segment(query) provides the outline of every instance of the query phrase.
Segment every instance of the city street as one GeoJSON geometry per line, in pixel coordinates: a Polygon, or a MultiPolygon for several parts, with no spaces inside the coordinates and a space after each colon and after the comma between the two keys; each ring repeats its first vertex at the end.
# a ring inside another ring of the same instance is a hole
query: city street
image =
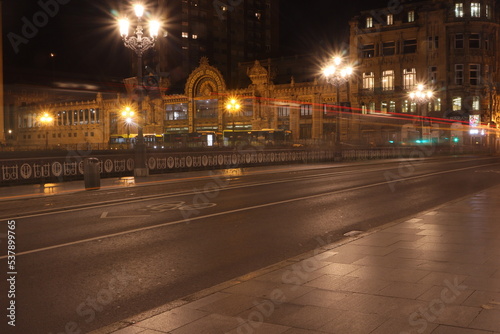
{"type": "MultiPolygon", "coordinates": [[[[331,243],[351,231],[365,231],[500,184],[500,159],[495,157],[473,157],[424,159],[314,165],[310,167],[282,166],[278,168],[235,169],[194,174],[186,173],[185,179],[170,183],[153,183],[140,186],[71,193],[53,196],[0,201],[1,237],[0,267],[7,268],[6,243],[7,221],[14,220],[16,228],[16,328],[9,328],[8,333],[85,333],[150,310],[152,314],[164,304],[220,283],[316,248],[320,239],[331,243]]],[[[2,269],[2,295],[6,290],[6,270],[2,269]]],[[[2,297],[1,309],[5,311],[8,306],[2,297]]],[[[5,332],[6,321],[1,322],[0,331],[5,332]]]]}

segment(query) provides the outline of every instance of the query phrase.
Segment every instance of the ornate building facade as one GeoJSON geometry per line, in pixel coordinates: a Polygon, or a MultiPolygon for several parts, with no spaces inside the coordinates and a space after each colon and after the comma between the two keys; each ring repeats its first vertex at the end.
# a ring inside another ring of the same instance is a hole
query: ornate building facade
{"type": "MultiPolygon", "coordinates": [[[[419,138],[427,137],[440,144],[450,140],[450,133],[462,139],[472,115],[477,116],[483,124],[494,126],[500,121],[499,104],[497,89],[499,79],[498,68],[500,64],[500,22],[495,0],[469,1],[437,0],[433,1],[405,1],[395,3],[393,7],[363,12],[351,20],[349,60],[355,67],[355,74],[348,83],[337,88],[328,84],[318,73],[314,79],[296,83],[292,75],[286,83],[283,79],[288,73],[277,73],[271,60],[243,63],[248,79],[237,81],[250,83],[235,89],[229,88],[226,78],[217,66],[212,66],[206,57],[202,57],[198,67],[191,72],[181,94],[163,94],[144,98],[144,134],[187,133],[202,131],[281,129],[291,131],[293,140],[303,143],[328,143],[339,141],[351,145],[384,145],[406,142],[412,136],[419,138]],[[420,82],[433,90],[433,96],[427,102],[418,104],[409,94],[420,82]],[[237,98],[243,108],[231,114],[225,107],[229,98],[237,98]],[[277,76],[281,78],[278,84],[272,80],[277,76]]],[[[120,96],[97,94],[86,102],[67,101],[55,103],[50,97],[26,98],[27,102],[15,102],[16,143],[22,147],[47,146],[54,147],[81,145],[105,148],[111,135],[138,131],[134,125],[126,124],[120,112],[127,106],[134,108],[134,102],[120,96]],[[42,125],[38,120],[41,111],[50,112],[54,120],[50,124],[42,125]]],[[[287,58],[284,69],[303,66],[298,57],[297,65],[287,58]]],[[[307,72],[321,72],[319,68],[307,72]]]]}

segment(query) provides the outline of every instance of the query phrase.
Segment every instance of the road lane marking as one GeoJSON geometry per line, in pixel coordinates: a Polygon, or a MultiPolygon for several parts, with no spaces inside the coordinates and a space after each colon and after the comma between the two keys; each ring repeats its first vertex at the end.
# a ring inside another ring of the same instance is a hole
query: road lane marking
{"type": "MultiPolygon", "coordinates": [[[[128,234],[150,230],[199,220],[252,210],[284,204],[317,198],[321,197],[334,195],[345,192],[365,189],[385,185],[394,181],[384,181],[371,184],[337,190],[319,194],[311,195],[268,203],[236,209],[200,216],[155,225],[151,226],[138,228],[106,235],[90,238],[80,240],[62,244],[40,248],[28,251],[20,252],[16,255],[19,256],[70,246],[77,245],[84,243],[121,236],[128,234]]],[[[450,173],[457,171],[461,171],[481,167],[479,166],[475,166],[473,167],[466,167],[453,170],[444,171],[417,176],[405,178],[401,180],[409,180],[450,173]]],[[[0,256],[0,260],[5,258],[8,256],[0,256]]]]}
{"type": "Polygon", "coordinates": [[[109,212],[103,212],[100,217],[101,219],[108,218],[141,218],[150,217],[150,215],[142,215],[124,216],[116,216],[108,217],[109,212]]]}
{"type": "MultiPolygon", "coordinates": [[[[142,196],[136,199],[132,198],[118,200],[114,200],[105,202],[93,203],[83,206],[78,205],[65,207],[58,209],[58,211],[40,212],[30,214],[22,216],[0,217],[0,220],[17,219],[28,218],[85,210],[91,208],[98,208],[124,204],[125,203],[134,203],[148,201],[154,199],[170,198],[174,197],[197,194],[201,192],[191,190],[165,195],[158,195],[142,196]]],[[[312,175],[292,177],[281,180],[261,182],[255,182],[242,185],[230,185],[213,189],[210,191],[203,191],[200,193],[207,193],[215,190],[222,191],[260,186],[312,179],[346,174],[353,175],[356,173],[366,173],[380,171],[386,171],[388,168],[373,168],[373,169],[358,171],[348,171],[325,173],[312,175]]],[[[441,174],[468,169],[478,168],[500,164],[499,163],[480,165],[458,169],[420,175],[412,177],[402,177],[396,180],[389,181],[386,183],[397,182],[441,174]]],[[[211,178],[218,176],[214,174],[211,178]]]]}

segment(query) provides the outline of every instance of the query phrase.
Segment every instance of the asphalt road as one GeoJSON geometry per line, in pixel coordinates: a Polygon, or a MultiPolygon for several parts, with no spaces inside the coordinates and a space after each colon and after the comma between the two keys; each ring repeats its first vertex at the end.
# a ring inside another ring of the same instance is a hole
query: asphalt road
{"type": "Polygon", "coordinates": [[[171,184],[62,195],[50,198],[1,202],[0,265],[2,275],[0,333],[85,333],[160,306],[168,302],[313,249],[319,246],[321,242],[337,240],[350,230],[365,230],[397,220],[500,183],[500,158],[467,157],[364,164],[351,164],[305,170],[283,167],[272,171],[232,170],[215,173],[209,177],[191,178],[171,184]],[[7,283],[6,233],[9,219],[15,220],[16,262],[15,298],[16,306],[16,327],[7,326],[7,283]]]}

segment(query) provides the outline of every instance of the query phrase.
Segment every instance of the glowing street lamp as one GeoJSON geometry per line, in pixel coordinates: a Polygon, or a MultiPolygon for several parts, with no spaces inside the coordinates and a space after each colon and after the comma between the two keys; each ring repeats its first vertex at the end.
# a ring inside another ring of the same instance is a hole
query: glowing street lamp
{"type": "MultiPolygon", "coordinates": [[[[336,88],[337,95],[336,99],[338,106],[340,103],[340,87],[348,82],[354,71],[353,67],[347,64],[344,64],[344,60],[341,56],[337,56],[332,58],[331,62],[323,68],[322,73],[327,82],[336,88]]],[[[340,108],[336,108],[338,109],[336,116],[336,124],[335,147],[335,160],[337,161],[341,160],[340,130],[340,108]]]]}
{"type": "Polygon", "coordinates": [[[426,116],[422,110],[421,111],[420,105],[429,102],[435,96],[432,90],[426,88],[426,86],[422,84],[418,84],[415,89],[409,92],[408,97],[417,104],[417,114],[420,114],[421,118],[421,140],[424,140],[424,117],[426,116]]]}
{"type": "Polygon", "coordinates": [[[226,111],[231,114],[232,114],[232,135],[233,147],[234,145],[234,141],[235,123],[234,121],[235,115],[241,108],[241,106],[239,102],[236,98],[230,98],[226,104],[226,111]]]}
{"type": "Polygon", "coordinates": [[[45,112],[40,118],[40,122],[45,126],[46,133],[45,134],[46,142],[45,149],[48,150],[48,136],[49,134],[48,127],[53,121],[53,117],[49,115],[49,114],[45,112]]]}
{"type": "Polygon", "coordinates": [[[138,111],[139,115],[138,120],[138,133],[136,147],[136,155],[134,173],[135,176],[146,176],[149,174],[146,162],[146,150],[143,133],[143,126],[144,118],[142,106],[143,95],[142,84],[142,55],[148,50],[154,47],[159,31],[161,25],[160,25],[159,21],[153,20],[149,21],[149,37],[144,35],[144,29],[142,25],[142,20],[145,10],[144,6],[140,4],[134,4],[133,7],[137,21],[137,25],[133,35],[129,36],[130,24],[129,20],[127,18],[121,19],[118,22],[121,36],[125,46],[135,52],[137,56],[138,107],[138,111]]]}
{"type": "Polygon", "coordinates": [[[131,110],[131,108],[130,107],[126,107],[125,110],[122,111],[121,115],[124,120],[125,123],[127,128],[127,148],[131,149],[130,148],[130,127],[132,123],[133,125],[133,118],[135,114],[135,112],[131,110]]]}

